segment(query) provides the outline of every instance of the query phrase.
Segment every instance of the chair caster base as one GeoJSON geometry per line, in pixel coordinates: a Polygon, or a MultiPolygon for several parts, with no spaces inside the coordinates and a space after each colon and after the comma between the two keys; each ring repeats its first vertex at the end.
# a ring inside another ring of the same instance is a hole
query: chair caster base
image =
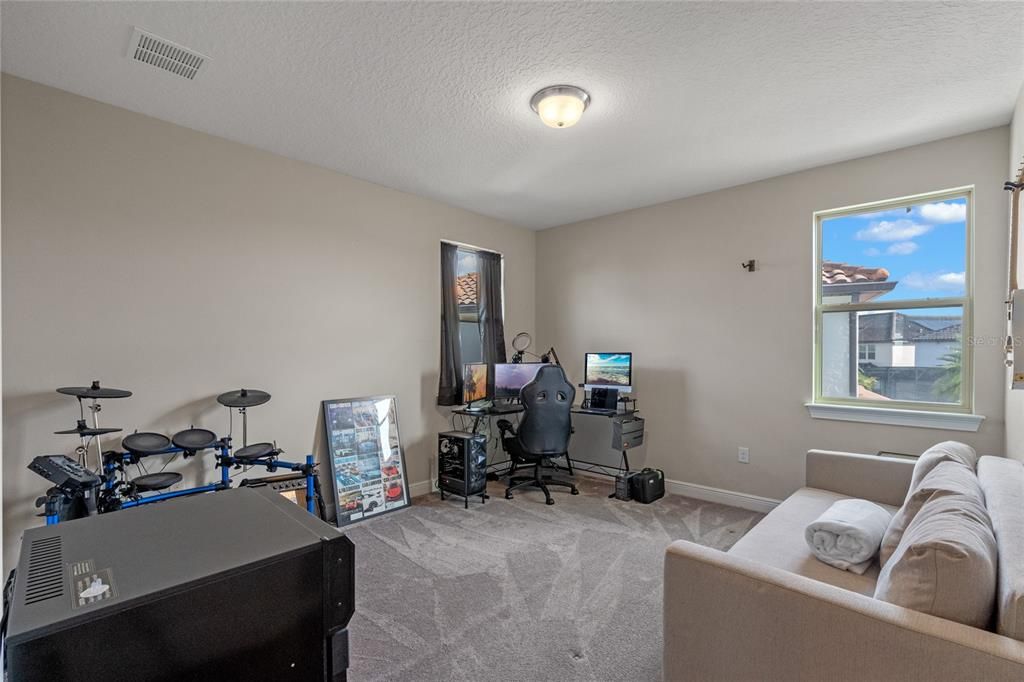
{"type": "Polygon", "coordinates": [[[513,499],[513,495],[510,493],[506,492],[505,495],[505,499],[513,499]]]}
{"type": "Polygon", "coordinates": [[[548,505],[554,505],[555,503],[553,499],[549,498],[547,498],[545,503],[548,505]]]}
{"type": "Polygon", "coordinates": [[[572,488],[571,490],[571,494],[574,495],[578,495],[579,493],[578,489],[576,488],[572,488]]]}

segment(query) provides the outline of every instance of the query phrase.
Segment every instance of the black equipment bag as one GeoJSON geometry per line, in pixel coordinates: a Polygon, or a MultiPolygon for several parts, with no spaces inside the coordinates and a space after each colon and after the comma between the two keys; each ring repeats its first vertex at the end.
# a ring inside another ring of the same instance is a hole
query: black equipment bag
{"type": "Polygon", "coordinates": [[[660,469],[645,468],[629,478],[631,499],[647,504],[653,502],[663,497],[665,493],[664,474],[660,469]]]}

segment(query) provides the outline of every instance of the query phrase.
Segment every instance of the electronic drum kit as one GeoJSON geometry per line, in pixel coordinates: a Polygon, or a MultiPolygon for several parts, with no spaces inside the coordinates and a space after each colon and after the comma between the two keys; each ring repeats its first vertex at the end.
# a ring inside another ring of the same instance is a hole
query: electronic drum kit
{"type": "Polygon", "coordinates": [[[230,470],[259,466],[270,472],[283,469],[304,474],[306,479],[306,508],[314,514],[315,482],[315,466],[313,456],[309,454],[301,464],[280,460],[282,451],[270,442],[247,444],[248,408],[268,403],[272,396],[264,391],[244,388],[219,394],[216,401],[229,409],[229,435],[222,438],[209,429],[192,427],[178,432],[169,438],[161,433],[136,431],[121,439],[121,450],[104,450],[101,437],[120,432],[122,428],[100,427],[98,418],[102,400],[127,398],[133,396],[132,391],[103,387],[95,380],[89,387],[64,387],[56,389],[58,393],[78,399],[80,416],[74,428],[53,432],[58,435],[76,435],[82,442],[75,450],[77,461],[63,455],[46,455],[34,458],[29,469],[55,484],[36,504],[44,507],[47,524],[82,516],[118,510],[178,497],[231,488],[230,470]],[[218,482],[186,489],[164,492],[182,481],[182,473],[162,471],[148,473],[144,462],[148,457],[181,455],[186,459],[208,450],[215,450],[217,465],[222,471],[218,482]],[[233,410],[237,410],[242,418],[242,447],[232,452],[233,410]],[[95,444],[96,467],[90,470],[88,461],[95,444]],[[135,465],[140,475],[130,476],[131,465],[135,465]],[[86,409],[92,414],[91,427],[86,418],[86,409]],[[144,496],[140,493],[157,493],[144,496]]]}

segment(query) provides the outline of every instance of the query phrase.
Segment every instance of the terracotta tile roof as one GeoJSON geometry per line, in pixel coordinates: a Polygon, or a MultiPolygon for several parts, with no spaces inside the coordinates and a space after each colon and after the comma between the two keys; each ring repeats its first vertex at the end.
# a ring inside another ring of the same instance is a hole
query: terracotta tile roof
{"type": "Polygon", "coordinates": [[[865,388],[862,386],[858,385],[857,390],[857,397],[862,399],[885,400],[890,400],[890,398],[865,388]]]}
{"type": "Polygon", "coordinates": [[[844,284],[870,282],[885,282],[890,274],[885,268],[874,268],[829,261],[823,261],[822,266],[822,283],[827,284],[844,284]]]}
{"type": "Polygon", "coordinates": [[[456,282],[456,300],[459,305],[473,305],[477,303],[478,291],[478,279],[479,273],[474,272],[457,277],[456,282]]]}

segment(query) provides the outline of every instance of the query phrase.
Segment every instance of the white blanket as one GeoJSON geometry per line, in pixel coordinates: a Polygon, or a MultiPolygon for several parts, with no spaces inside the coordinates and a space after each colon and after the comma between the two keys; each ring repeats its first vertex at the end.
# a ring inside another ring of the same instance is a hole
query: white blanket
{"type": "Polygon", "coordinates": [[[891,514],[881,506],[865,500],[847,499],[836,502],[817,519],[805,528],[805,539],[816,557],[827,564],[859,574],[864,574],[879,550],[881,541],[891,519],[891,514]]]}

